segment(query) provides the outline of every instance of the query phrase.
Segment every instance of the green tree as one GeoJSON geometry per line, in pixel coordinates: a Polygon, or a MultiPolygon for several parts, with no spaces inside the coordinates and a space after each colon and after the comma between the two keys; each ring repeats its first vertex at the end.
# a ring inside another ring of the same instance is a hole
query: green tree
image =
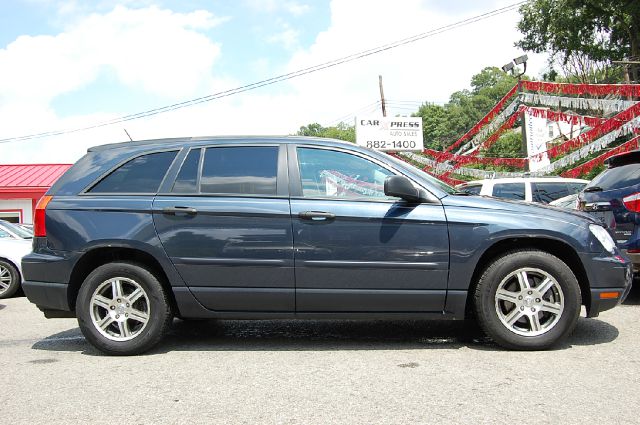
{"type": "MultiPolygon", "coordinates": [[[[521,17],[517,27],[524,36],[516,45],[528,51],[539,52],[550,52],[553,58],[565,70],[584,81],[608,75],[609,60],[640,59],[640,1],[636,0],[532,0],[520,7],[521,17]]],[[[629,78],[635,81],[639,80],[639,65],[630,65],[629,70],[629,78]]]]}
{"type": "Polygon", "coordinates": [[[355,143],[355,127],[344,123],[340,123],[336,126],[324,127],[317,123],[313,123],[306,126],[301,126],[299,130],[296,134],[300,136],[305,136],[329,138],[337,139],[350,142],[355,143]]]}
{"type": "Polygon", "coordinates": [[[425,146],[434,149],[441,150],[447,147],[464,134],[495,106],[498,101],[517,83],[517,79],[495,67],[487,67],[471,78],[471,89],[460,90],[452,94],[448,103],[443,106],[424,103],[414,115],[422,117],[424,130],[425,146]]]}
{"type": "Polygon", "coordinates": [[[521,131],[519,128],[503,133],[498,139],[487,151],[485,156],[489,157],[512,158],[523,157],[522,148],[522,138],[521,131]]]}
{"type": "Polygon", "coordinates": [[[437,150],[443,150],[447,145],[452,136],[452,131],[448,124],[448,110],[443,106],[429,103],[425,103],[419,107],[418,111],[411,115],[415,117],[422,117],[423,125],[424,144],[426,148],[437,150]]]}

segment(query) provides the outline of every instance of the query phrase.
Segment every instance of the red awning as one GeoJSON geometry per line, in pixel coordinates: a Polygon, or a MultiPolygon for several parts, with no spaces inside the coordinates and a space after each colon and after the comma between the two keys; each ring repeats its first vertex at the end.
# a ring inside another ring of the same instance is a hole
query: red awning
{"type": "Polygon", "coordinates": [[[37,189],[46,190],[65,172],[71,167],[71,164],[20,164],[18,165],[0,165],[0,192],[13,192],[23,190],[27,191],[37,189]]]}

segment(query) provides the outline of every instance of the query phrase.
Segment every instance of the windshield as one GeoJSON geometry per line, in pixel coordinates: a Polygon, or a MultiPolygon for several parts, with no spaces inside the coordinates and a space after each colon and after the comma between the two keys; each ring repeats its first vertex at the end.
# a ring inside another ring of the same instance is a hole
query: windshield
{"type": "Polygon", "coordinates": [[[388,155],[389,160],[401,166],[406,166],[411,167],[411,171],[415,174],[437,187],[441,190],[449,194],[458,194],[463,192],[459,191],[433,176],[429,174],[410,163],[394,157],[390,155],[388,155]]]}
{"type": "Polygon", "coordinates": [[[7,222],[2,222],[1,224],[0,222],[0,227],[4,227],[5,229],[21,238],[26,239],[31,239],[33,236],[33,234],[27,230],[11,223],[7,222]]]}

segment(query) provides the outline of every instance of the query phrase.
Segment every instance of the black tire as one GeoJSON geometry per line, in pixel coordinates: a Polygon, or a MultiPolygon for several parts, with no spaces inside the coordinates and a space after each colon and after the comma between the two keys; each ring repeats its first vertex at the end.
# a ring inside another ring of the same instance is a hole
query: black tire
{"type": "Polygon", "coordinates": [[[479,323],[484,332],[500,345],[508,349],[521,350],[544,350],[556,345],[573,332],[579,318],[581,302],[580,290],[576,277],[568,266],[558,258],[546,252],[532,249],[509,251],[494,260],[485,270],[478,282],[474,296],[474,310],[479,323]],[[550,285],[550,289],[545,291],[543,287],[550,285]],[[531,287],[526,289],[525,280],[531,287]],[[501,296],[496,297],[499,287],[501,296]],[[544,292],[541,297],[537,288],[544,292]],[[513,300],[505,300],[513,295],[513,300]],[[550,283],[542,285],[542,281],[550,283]],[[550,311],[551,306],[556,312],[550,311]]]}
{"type": "Polygon", "coordinates": [[[0,259],[0,278],[2,281],[2,285],[0,285],[0,299],[4,299],[9,298],[14,296],[19,289],[21,280],[20,274],[15,266],[10,262],[4,259],[0,259]]]}
{"type": "Polygon", "coordinates": [[[149,350],[161,340],[172,320],[172,314],[167,294],[158,279],[147,269],[139,265],[126,262],[113,262],[98,267],[86,278],[81,287],[76,301],[76,313],[80,329],[88,341],[103,353],[110,355],[136,355],[149,350]],[[121,295],[117,296],[116,292],[112,292],[113,299],[109,299],[109,293],[115,285],[119,285],[121,295]],[[144,292],[136,300],[134,292],[141,288],[144,292]],[[98,323],[110,324],[101,330],[98,323]],[[148,319],[145,323],[134,316],[148,319]],[[125,325],[129,335],[124,332],[125,325]],[[107,300],[110,304],[103,307],[107,300]],[[99,297],[100,304],[95,297],[99,297]]]}

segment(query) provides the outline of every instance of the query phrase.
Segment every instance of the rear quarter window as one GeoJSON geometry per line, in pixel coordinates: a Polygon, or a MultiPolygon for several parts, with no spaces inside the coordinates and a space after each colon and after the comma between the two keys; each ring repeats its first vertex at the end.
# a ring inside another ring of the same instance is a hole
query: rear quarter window
{"type": "Polygon", "coordinates": [[[156,193],[169,167],[175,158],[177,151],[169,151],[148,154],[137,157],[127,162],[116,169],[93,186],[88,192],[91,193],[156,193]]]}

